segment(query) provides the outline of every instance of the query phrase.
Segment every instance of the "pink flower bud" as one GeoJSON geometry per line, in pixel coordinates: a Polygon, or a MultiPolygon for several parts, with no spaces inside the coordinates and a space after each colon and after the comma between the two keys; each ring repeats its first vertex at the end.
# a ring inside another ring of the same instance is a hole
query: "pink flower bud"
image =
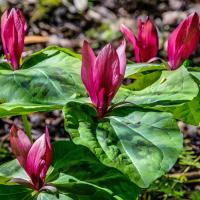
{"type": "Polygon", "coordinates": [[[107,44],[100,52],[96,58],[95,54],[89,45],[87,41],[84,41],[82,52],[82,67],[81,74],[82,80],[88,92],[92,102],[96,107],[97,110],[100,117],[102,117],[107,113],[108,108],[111,104],[111,102],[119,88],[121,84],[124,77],[126,65],[126,56],[125,51],[126,43],[124,40],[117,50],[110,44],[107,44]]]}
{"type": "Polygon", "coordinates": [[[20,10],[16,8],[12,8],[10,11],[6,10],[3,14],[1,18],[1,36],[3,45],[3,49],[7,59],[8,60],[10,61],[13,67],[13,71],[19,69],[20,65],[21,54],[22,54],[24,47],[24,42],[25,34],[27,30],[27,27],[24,16],[20,10]]]}
{"type": "Polygon", "coordinates": [[[15,155],[20,164],[23,168],[26,166],[26,162],[28,153],[32,145],[31,141],[30,140],[26,134],[22,130],[18,128],[14,125],[13,125],[10,131],[10,142],[12,151],[15,155]]]}
{"type": "Polygon", "coordinates": [[[46,174],[49,168],[52,161],[52,149],[49,135],[47,127],[45,133],[39,138],[32,144],[31,144],[30,140],[26,134],[20,129],[13,125],[10,131],[10,141],[12,150],[20,164],[25,170],[29,176],[31,180],[30,179],[30,184],[32,185],[35,190],[39,190],[44,186],[46,174]]]}
{"type": "Polygon", "coordinates": [[[171,70],[174,70],[180,67],[184,61],[186,59],[196,50],[198,45],[199,39],[199,17],[197,13],[193,13],[178,25],[178,26],[170,35],[168,41],[168,57],[169,65],[171,70]]]}
{"type": "Polygon", "coordinates": [[[141,62],[146,62],[154,57],[158,56],[157,55],[159,46],[158,45],[159,41],[158,40],[158,34],[155,26],[152,20],[148,18],[145,21],[139,20],[139,24],[138,37],[135,36],[126,26],[122,24],[120,28],[122,33],[127,37],[133,46],[134,49],[136,62],[140,63],[141,62]]]}

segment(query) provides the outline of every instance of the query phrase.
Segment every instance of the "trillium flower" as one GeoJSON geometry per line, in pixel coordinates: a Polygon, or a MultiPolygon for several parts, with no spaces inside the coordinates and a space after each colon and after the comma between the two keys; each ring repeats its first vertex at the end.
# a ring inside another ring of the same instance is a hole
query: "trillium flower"
{"type": "Polygon", "coordinates": [[[159,45],[158,47],[158,43],[159,43],[157,30],[152,20],[148,18],[144,21],[143,22],[140,18],[139,22],[138,37],[135,36],[126,26],[122,24],[120,28],[122,33],[126,36],[133,46],[134,49],[136,62],[140,63],[141,62],[146,62],[153,58],[157,56],[159,45]]]}
{"type": "Polygon", "coordinates": [[[197,13],[193,13],[187,18],[179,24],[177,28],[170,34],[168,41],[168,57],[169,65],[171,70],[174,70],[180,67],[184,61],[186,59],[196,50],[198,45],[199,39],[199,17],[197,13]]]}
{"type": "Polygon", "coordinates": [[[82,65],[81,74],[82,80],[89,94],[90,98],[92,102],[95,106],[98,112],[99,117],[103,117],[106,113],[108,109],[111,104],[111,102],[119,88],[123,80],[125,72],[126,64],[126,57],[125,50],[126,44],[125,39],[121,44],[116,50],[110,43],[105,46],[99,53],[97,57],[95,55],[93,51],[87,41],[84,41],[82,52],[82,65]]]}
{"type": "Polygon", "coordinates": [[[49,168],[52,161],[52,148],[51,146],[49,133],[47,128],[46,127],[45,133],[40,137],[32,144],[30,140],[23,130],[20,129],[13,125],[10,131],[10,142],[12,151],[16,157],[20,164],[24,169],[30,178],[30,181],[26,182],[28,181],[21,179],[14,179],[19,183],[25,183],[33,188],[38,191],[39,190],[43,187],[45,187],[45,180],[46,174],[49,168]]]}
{"type": "Polygon", "coordinates": [[[12,10],[6,10],[3,14],[1,18],[1,35],[4,53],[5,53],[7,60],[11,62],[13,69],[14,70],[15,70],[19,69],[20,65],[21,54],[22,54],[24,47],[24,42],[25,34],[27,30],[27,27],[25,19],[22,13],[19,9],[15,8],[10,9],[12,10]]]}

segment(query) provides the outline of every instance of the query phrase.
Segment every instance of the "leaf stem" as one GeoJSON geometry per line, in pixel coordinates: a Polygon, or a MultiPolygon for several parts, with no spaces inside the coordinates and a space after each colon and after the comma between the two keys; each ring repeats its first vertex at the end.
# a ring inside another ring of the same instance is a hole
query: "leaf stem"
{"type": "Polygon", "coordinates": [[[29,123],[27,115],[22,115],[22,120],[23,122],[26,135],[28,136],[32,143],[32,137],[30,123],[29,123]]]}

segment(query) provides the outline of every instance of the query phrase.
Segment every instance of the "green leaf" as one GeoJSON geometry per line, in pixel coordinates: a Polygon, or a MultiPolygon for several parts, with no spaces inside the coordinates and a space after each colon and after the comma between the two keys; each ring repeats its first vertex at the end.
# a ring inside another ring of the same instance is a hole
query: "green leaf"
{"type": "Polygon", "coordinates": [[[101,162],[108,166],[115,167],[129,177],[136,184],[141,187],[148,187],[150,183],[171,169],[181,152],[183,140],[179,130],[175,121],[170,113],[166,113],[154,112],[133,107],[124,106],[117,109],[103,120],[98,120],[94,107],[88,104],[82,104],[75,102],[69,102],[64,108],[65,128],[70,134],[74,142],[88,147],[96,156],[101,162]]]}
{"type": "Polygon", "coordinates": [[[0,83],[1,87],[0,100],[0,117],[24,114],[32,112],[41,111],[46,111],[58,109],[61,109],[64,104],[71,99],[79,98],[86,95],[84,87],[80,78],[80,69],[81,63],[80,56],[66,49],[57,47],[50,47],[48,48],[34,54],[23,63],[22,69],[15,71],[10,70],[6,69],[0,69],[0,83]]]}
{"type": "MultiPolygon", "coordinates": [[[[125,88],[129,89],[133,91],[136,91],[141,90],[147,87],[155,82],[160,77],[161,73],[160,71],[156,71],[151,73],[145,74],[137,74],[137,76],[135,77],[130,78],[132,79],[128,78],[127,81],[127,82],[131,82],[131,84],[127,84],[127,85],[125,84],[121,86],[124,88],[125,88]]],[[[126,81],[123,82],[126,83],[126,81]]]]}
{"type": "MultiPolygon", "coordinates": [[[[171,112],[176,119],[179,120],[184,121],[185,123],[194,125],[198,125],[200,121],[200,114],[199,116],[200,110],[200,92],[197,96],[190,101],[176,105],[156,105],[153,107],[154,109],[166,112],[171,112]]],[[[193,68],[190,70],[194,70],[195,71],[190,71],[190,73],[194,79],[194,80],[200,87],[200,73],[198,72],[199,68],[193,68]]],[[[193,89],[192,85],[190,88],[191,92],[193,89]]]]}
{"type": "Polygon", "coordinates": [[[141,90],[150,85],[154,83],[159,78],[161,74],[163,69],[165,69],[162,65],[143,63],[135,63],[133,64],[128,64],[126,69],[125,80],[123,86],[123,88],[127,88],[134,91],[141,90]]]}
{"type": "Polygon", "coordinates": [[[131,64],[127,64],[125,76],[125,78],[130,78],[136,76],[138,75],[136,74],[142,73],[146,73],[155,71],[159,71],[166,70],[166,67],[165,66],[161,64],[145,63],[129,63],[131,64]]]}
{"type": "Polygon", "coordinates": [[[165,107],[166,106],[153,107],[157,110],[163,111],[166,112],[171,112],[173,115],[175,119],[180,120],[188,124],[195,125],[199,125],[200,119],[200,94],[191,101],[186,103],[181,103],[183,104],[169,106],[165,107]]]}
{"type": "Polygon", "coordinates": [[[53,151],[54,158],[54,162],[53,164],[54,168],[66,175],[60,177],[60,181],[58,178],[56,181],[52,182],[61,188],[66,188],[70,189],[71,185],[74,184],[73,190],[77,189],[76,194],[86,192],[88,186],[88,192],[101,189],[103,191],[109,194],[114,197],[114,199],[126,200],[133,199],[133,200],[137,198],[139,192],[139,188],[135,184],[131,183],[129,179],[123,175],[117,170],[113,168],[107,167],[100,162],[86,147],[76,145],[70,142],[63,141],[54,143],[54,153],[53,151]],[[75,187],[75,183],[78,185],[75,187]]]}
{"type": "Polygon", "coordinates": [[[33,198],[31,194],[31,190],[24,187],[25,186],[15,185],[1,185],[0,183],[0,199],[5,200],[32,200],[33,198]]]}
{"type": "Polygon", "coordinates": [[[5,177],[6,178],[4,184],[10,184],[7,181],[6,179],[19,178],[22,178],[27,180],[29,179],[26,173],[22,167],[21,169],[21,167],[16,159],[14,160],[13,160],[4,164],[0,165],[0,175],[1,177],[5,177]]]}
{"type": "Polygon", "coordinates": [[[152,105],[150,106],[157,105],[155,106],[161,105],[165,105],[165,106],[178,104],[186,102],[191,100],[198,95],[198,90],[199,92],[198,86],[192,78],[187,70],[183,67],[182,67],[177,70],[173,71],[163,71],[162,74],[158,80],[151,85],[140,91],[133,91],[130,95],[126,100],[126,101],[139,105],[152,105]]]}
{"type": "Polygon", "coordinates": [[[191,200],[200,200],[200,190],[196,190],[198,191],[194,191],[191,196],[191,200]]]}

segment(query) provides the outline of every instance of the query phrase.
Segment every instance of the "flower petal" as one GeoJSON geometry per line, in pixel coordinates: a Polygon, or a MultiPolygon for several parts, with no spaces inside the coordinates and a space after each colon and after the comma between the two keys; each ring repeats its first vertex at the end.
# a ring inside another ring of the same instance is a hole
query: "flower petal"
{"type": "Polygon", "coordinates": [[[28,154],[27,158],[26,169],[25,169],[28,174],[30,177],[35,188],[36,189],[38,190],[44,185],[45,181],[45,177],[48,169],[51,163],[52,159],[52,150],[50,142],[49,134],[47,128],[46,129],[46,133],[44,134],[39,138],[38,138],[32,146],[28,154]]]}
{"type": "Polygon", "coordinates": [[[126,63],[126,51],[125,53],[126,46],[126,42],[124,39],[121,44],[117,49],[117,52],[120,64],[120,73],[123,77],[125,75],[126,63]]]}
{"type": "Polygon", "coordinates": [[[145,21],[139,20],[138,40],[138,41],[140,48],[140,52],[141,60],[142,62],[146,62],[156,56],[157,56],[158,50],[158,34],[155,26],[153,21],[148,17],[145,21]]]}
{"type": "Polygon", "coordinates": [[[87,41],[84,41],[82,51],[82,60],[81,77],[83,82],[87,90],[92,101],[96,103],[97,100],[96,97],[95,93],[93,89],[94,80],[93,79],[93,75],[95,68],[94,68],[96,57],[93,51],[87,41]]]}
{"type": "Polygon", "coordinates": [[[13,125],[10,131],[10,142],[12,151],[15,155],[21,166],[25,168],[27,156],[30,149],[32,145],[31,141],[30,140],[26,134],[20,129],[13,125]]]}
{"type": "Polygon", "coordinates": [[[134,49],[135,56],[136,62],[141,62],[140,55],[140,50],[139,45],[137,39],[133,34],[125,25],[121,24],[120,29],[122,33],[126,36],[131,43],[134,49]]]}
{"type": "Polygon", "coordinates": [[[51,165],[52,161],[52,145],[51,147],[49,132],[47,127],[46,125],[45,132],[45,138],[46,146],[45,161],[45,165],[43,169],[42,170],[40,175],[41,179],[45,179],[46,174],[50,165],[51,165]]]}
{"type": "Polygon", "coordinates": [[[110,44],[108,44],[101,50],[96,59],[95,68],[96,73],[97,71],[94,81],[94,86],[98,101],[96,106],[104,110],[105,112],[104,107],[106,110],[108,106],[110,106],[112,99],[116,93],[122,80],[121,78],[120,69],[120,64],[118,55],[114,47],[110,44]]]}

